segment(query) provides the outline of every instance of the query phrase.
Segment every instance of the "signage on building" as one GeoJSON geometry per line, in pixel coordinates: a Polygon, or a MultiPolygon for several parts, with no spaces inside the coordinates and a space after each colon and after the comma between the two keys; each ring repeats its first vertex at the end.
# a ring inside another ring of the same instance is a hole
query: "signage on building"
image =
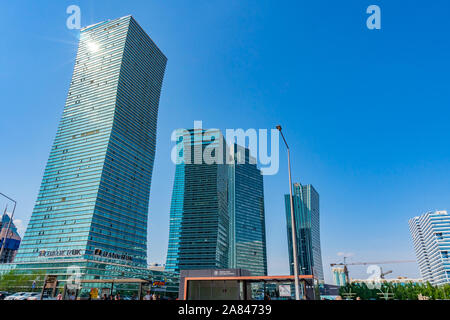
{"type": "Polygon", "coordinates": [[[215,270],[213,273],[214,276],[236,276],[236,272],[233,268],[233,270],[215,270]]]}
{"type": "Polygon", "coordinates": [[[70,250],[54,250],[50,251],[44,250],[39,251],[39,257],[58,257],[73,256],[77,256],[82,255],[82,250],[80,249],[74,249],[70,250]]]}
{"type": "Polygon", "coordinates": [[[291,286],[289,285],[279,285],[278,290],[279,288],[279,293],[280,297],[291,297],[291,286]]]}
{"type": "Polygon", "coordinates": [[[151,285],[151,290],[154,292],[164,292],[167,290],[166,281],[167,280],[155,280],[150,283],[151,285]]]}
{"type": "Polygon", "coordinates": [[[101,249],[95,249],[94,251],[94,255],[97,256],[114,259],[118,259],[128,261],[132,261],[133,259],[133,257],[126,254],[120,254],[112,252],[105,251],[101,249]]]}
{"type": "Polygon", "coordinates": [[[166,285],[166,282],[164,281],[153,281],[152,284],[153,287],[162,287],[166,285]]]}

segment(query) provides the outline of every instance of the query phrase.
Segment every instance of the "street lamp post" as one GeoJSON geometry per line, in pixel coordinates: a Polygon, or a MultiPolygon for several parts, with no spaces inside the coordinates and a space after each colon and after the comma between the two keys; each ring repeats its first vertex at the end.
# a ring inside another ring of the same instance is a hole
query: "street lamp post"
{"type": "Polygon", "coordinates": [[[291,217],[291,226],[292,242],[293,254],[295,285],[295,294],[296,300],[300,300],[299,279],[298,266],[297,245],[296,238],[295,221],[293,203],[292,180],[291,174],[290,153],[289,147],[286,141],[282,132],[282,128],[279,124],[276,128],[278,129],[282,137],[287,149],[288,160],[289,178],[290,201],[291,217]]]}
{"type": "MultiPolygon", "coordinates": [[[[4,194],[0,192],[0,196],[1,195],[14,203],[14,205],[12,213],[7,227],[5,235],[3,239],[2,245],[0,251],[0,259],[2,259],[4,249],[7,239],[11,224],[13,219],[16,206],[16,201],[12,199],[4,194]]],[[[1,229],[0,231],[1,233],[1,229]]],[[[5,211],[6,213],[6,210],[5,211]]]]}

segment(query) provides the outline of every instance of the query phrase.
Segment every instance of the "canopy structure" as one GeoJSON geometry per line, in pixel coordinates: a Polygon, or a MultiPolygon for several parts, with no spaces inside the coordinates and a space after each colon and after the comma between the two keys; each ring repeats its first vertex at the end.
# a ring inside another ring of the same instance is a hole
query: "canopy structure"
{"type": "MultiPolygon", "coordinates": [[[[218,297],[218,294],[225,299],[238,300],[251,300],[252,297],[250,285],[253,283],[261,283],[265,289],[266,284],[279,284],[281,283],[290,285],[294,283],[294,276],[290,275],[282,275],[280,276],[203,276],[186,277],[180,280],[184,285],[180,294],[180,298],[185,300],[208,299],[209,292],[211,292],[211,298],[218,297]]],[[[315,281],[313,275],[300,275],[299,279],[302,286],[303,299],[313,299],[314,295],[313,291],[315,281]]]]}

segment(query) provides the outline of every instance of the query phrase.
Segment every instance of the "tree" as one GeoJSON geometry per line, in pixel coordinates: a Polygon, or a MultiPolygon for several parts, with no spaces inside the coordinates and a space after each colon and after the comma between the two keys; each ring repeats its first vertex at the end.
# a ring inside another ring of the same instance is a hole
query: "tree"
{"type": "Polygon", "coordinates": [[[45,272],[40,271],[36,271],[30,274],[26,274],[22,273],[18,270],[12,270],[8,272],[0,275],[0,291],[14,292],[25,291],[25,292],[36,291],[42,287],[45,276],[45,272]],[[33,290],[33,282],[35,282],[35,287],[33,290]]]}
{"type": "Polygon", "coordinates": [[[347,298],[355,299],[359,296],[362,300],[379,299],[384,298],[378,293],[391,293],[393,298],[397,300],[417,300],[419,295],[425,296],[432,300],[441,299],[450,299],[450,284],[439,286],[434,286],[427,282],[426,284],[410,283],[403,284],[383,283],[380,289],[375,288],[371,289],[364,283],[358,283],[348,284],[340,288],[340,295],[347,298]]]}

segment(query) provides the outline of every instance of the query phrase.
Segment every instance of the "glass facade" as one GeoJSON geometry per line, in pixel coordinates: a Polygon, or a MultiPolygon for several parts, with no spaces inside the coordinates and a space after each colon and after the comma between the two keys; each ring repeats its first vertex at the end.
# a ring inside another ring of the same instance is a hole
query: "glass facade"
{"type": "Polygon", "coordinates": [[[333,281],[335,285],[339,286],[343,286],[347,285],[348,281],[347,277],[346,276],[344,268],[332,268],[333,281]]]}
{"type": "Polygon", "coordinates": [[[10,263],[14,261],[14,258],[20,245],[21,239],[20,235],[19,235],[16,227],[11,219],[11,217],[5,212],[0,220],[0,253],[1,251],[0,260],[0,264],[6,263],[10,263]]]}
{"type": "MultiPolygon", "coordinates": [[[[320,241],[320,220],[319,195],[312,185],[303,186],[296,182],[293,187],[293,199],[295,226],[297,241],[297,250],[299,269],[299,274],[308,275],[313,274],[320,281],[324,281],[320,241]]],[[[291,274],[293,274],[292,236],[291,227],[290,195],[285,195],[285,207],[287,227],[290,266],[291,274]]]]}
{"type": "Polygon", "coordinates": [[[409,220],[409,226],[412,237],[417,260],[422,277],[425,282],[429,282],[434,285],[440,285],[450,283],[450,215],[445,211],[437,211],[433,212],[429,212],[409,220]]]}
{"type": "Polygon", "coordinates": [[[193,269],[203,269],[226,268],[228,264],[229,222],[227,209],[227,170],[224,155],[217,152],[217,156],[222,156],[221,163],[206,164],[202,156],[209,151],[215,156],[216,148],[225,146],[224,138],[218,130],[194,130],[181,131],[177,142],[178,156],[182,161],[176,165],[174,186],[172,196],[172,204],[170,214],[170,222],[169,243],[167,256],[166,269],[174,271],[193,269]]]}
{"type": "MultiPolygon", "coordinates": [[[[119,264],[90,261],[85,260],[76,264],[84,273],[82,281],[79,285],[76,295],[82,299],[87,299],[92,289],[95,288],[100,292],[107,289],[107,295],[120,293],[123,299],[138,298],[139,285],[132,282],[137,279],[142,281],[143,284],[141,298],[149,291],[162,297],[169,298],[177,298],[179,289],[179,274],[162,270],[153,270],[119,264]],[[112,284],[106,279],[112,279],[116,280],[121,279],[130,279],[129,283],[116,283],[112,284]],[[106,282],[98,282],[102,280],[106,282]]],[[[30,279],[35,279],[37,275],[36,272],[45,271],[44,273],[57,276],[58,278],[55,294],[65,292],[64,287],[68,275],[67,270],[74,270],[74,264],[70,261],[61,263],[17,264],[12,263],[0,265],[0,275],[15,270],[19,276],[31,276],[30,279]]],[[[29,290],[29,287],[22,288],[20,282],[14,291],[19,292],[29,290]]],[[[42,283],[38,283],[37,289],[42,290],[42,283]]]]}
{"type": "Polygon", "coordinates": [[[228,172],[225,157],[225,152],[217,152],[224,149],[226,144],[220,130],[214,130],[190,129],[179,132],[177,144],[178,155],[181,160],[176,166],[176,170],[172,198],[168,252],[166,264],[166,270],[176,271],[194,269],[206,269],[227,268],[228,264],[229,232],[229,223],[227,199],[228,172]],[[220,161],[213,163],[207,163],[204,159],[203,154],[209,154],[213,157],[220,157],[220,161]]]}
{"type": "Polygon", "coordinates": [[[62,117],[49,157],[36,203],[26,232],[15,261],[18,269],[46,269],[61,275],[65,274],[67,268],[73,265],[79,266],[85,278],[124,276],[143,273],[147,266],[147,220],[150,188],[155,151],[157,118],[161,90],[167,59],[151,39],[130,15],[119,19],[98,23],[81,30],[74,71],[62,117]]]}
{"type": "Polygon", "coordinates": [[[233,163],[229,165],[229,191],[230,229],[230,268],[238,268],[250,271],[252,275],[258,276],[267,275],[266,237],[265,228],[265,221],[264,198],[263,176],[257,167],[255,159],[251,157],[249,149],[241,147],[235,144],[233,150],[234,159],[233,163]]]}
{"type": "MultiPolygon", "coordinates": [[[[209,130],[191,129],[177,132],[177,149],[179,161],[176,165],[171,207],[169,241],[166,269],[175,271],[201,269],[239,268],[247,270],[256,275],[267,275],[267,269],[263,178],[256,164],[250,163],[249,150],[241,147],[238,152],[230,151],[220,131],[213,129],[209,130]],[[242,164],[236,160],[239,155],[243,158],[242,164]],[[226,162],[227,153],[232,157],[226,162]],[[209,162],[208,157],[215,160],[209,162]]],[[[230,150],[238,150],[236,146],[230,150]]]]}

